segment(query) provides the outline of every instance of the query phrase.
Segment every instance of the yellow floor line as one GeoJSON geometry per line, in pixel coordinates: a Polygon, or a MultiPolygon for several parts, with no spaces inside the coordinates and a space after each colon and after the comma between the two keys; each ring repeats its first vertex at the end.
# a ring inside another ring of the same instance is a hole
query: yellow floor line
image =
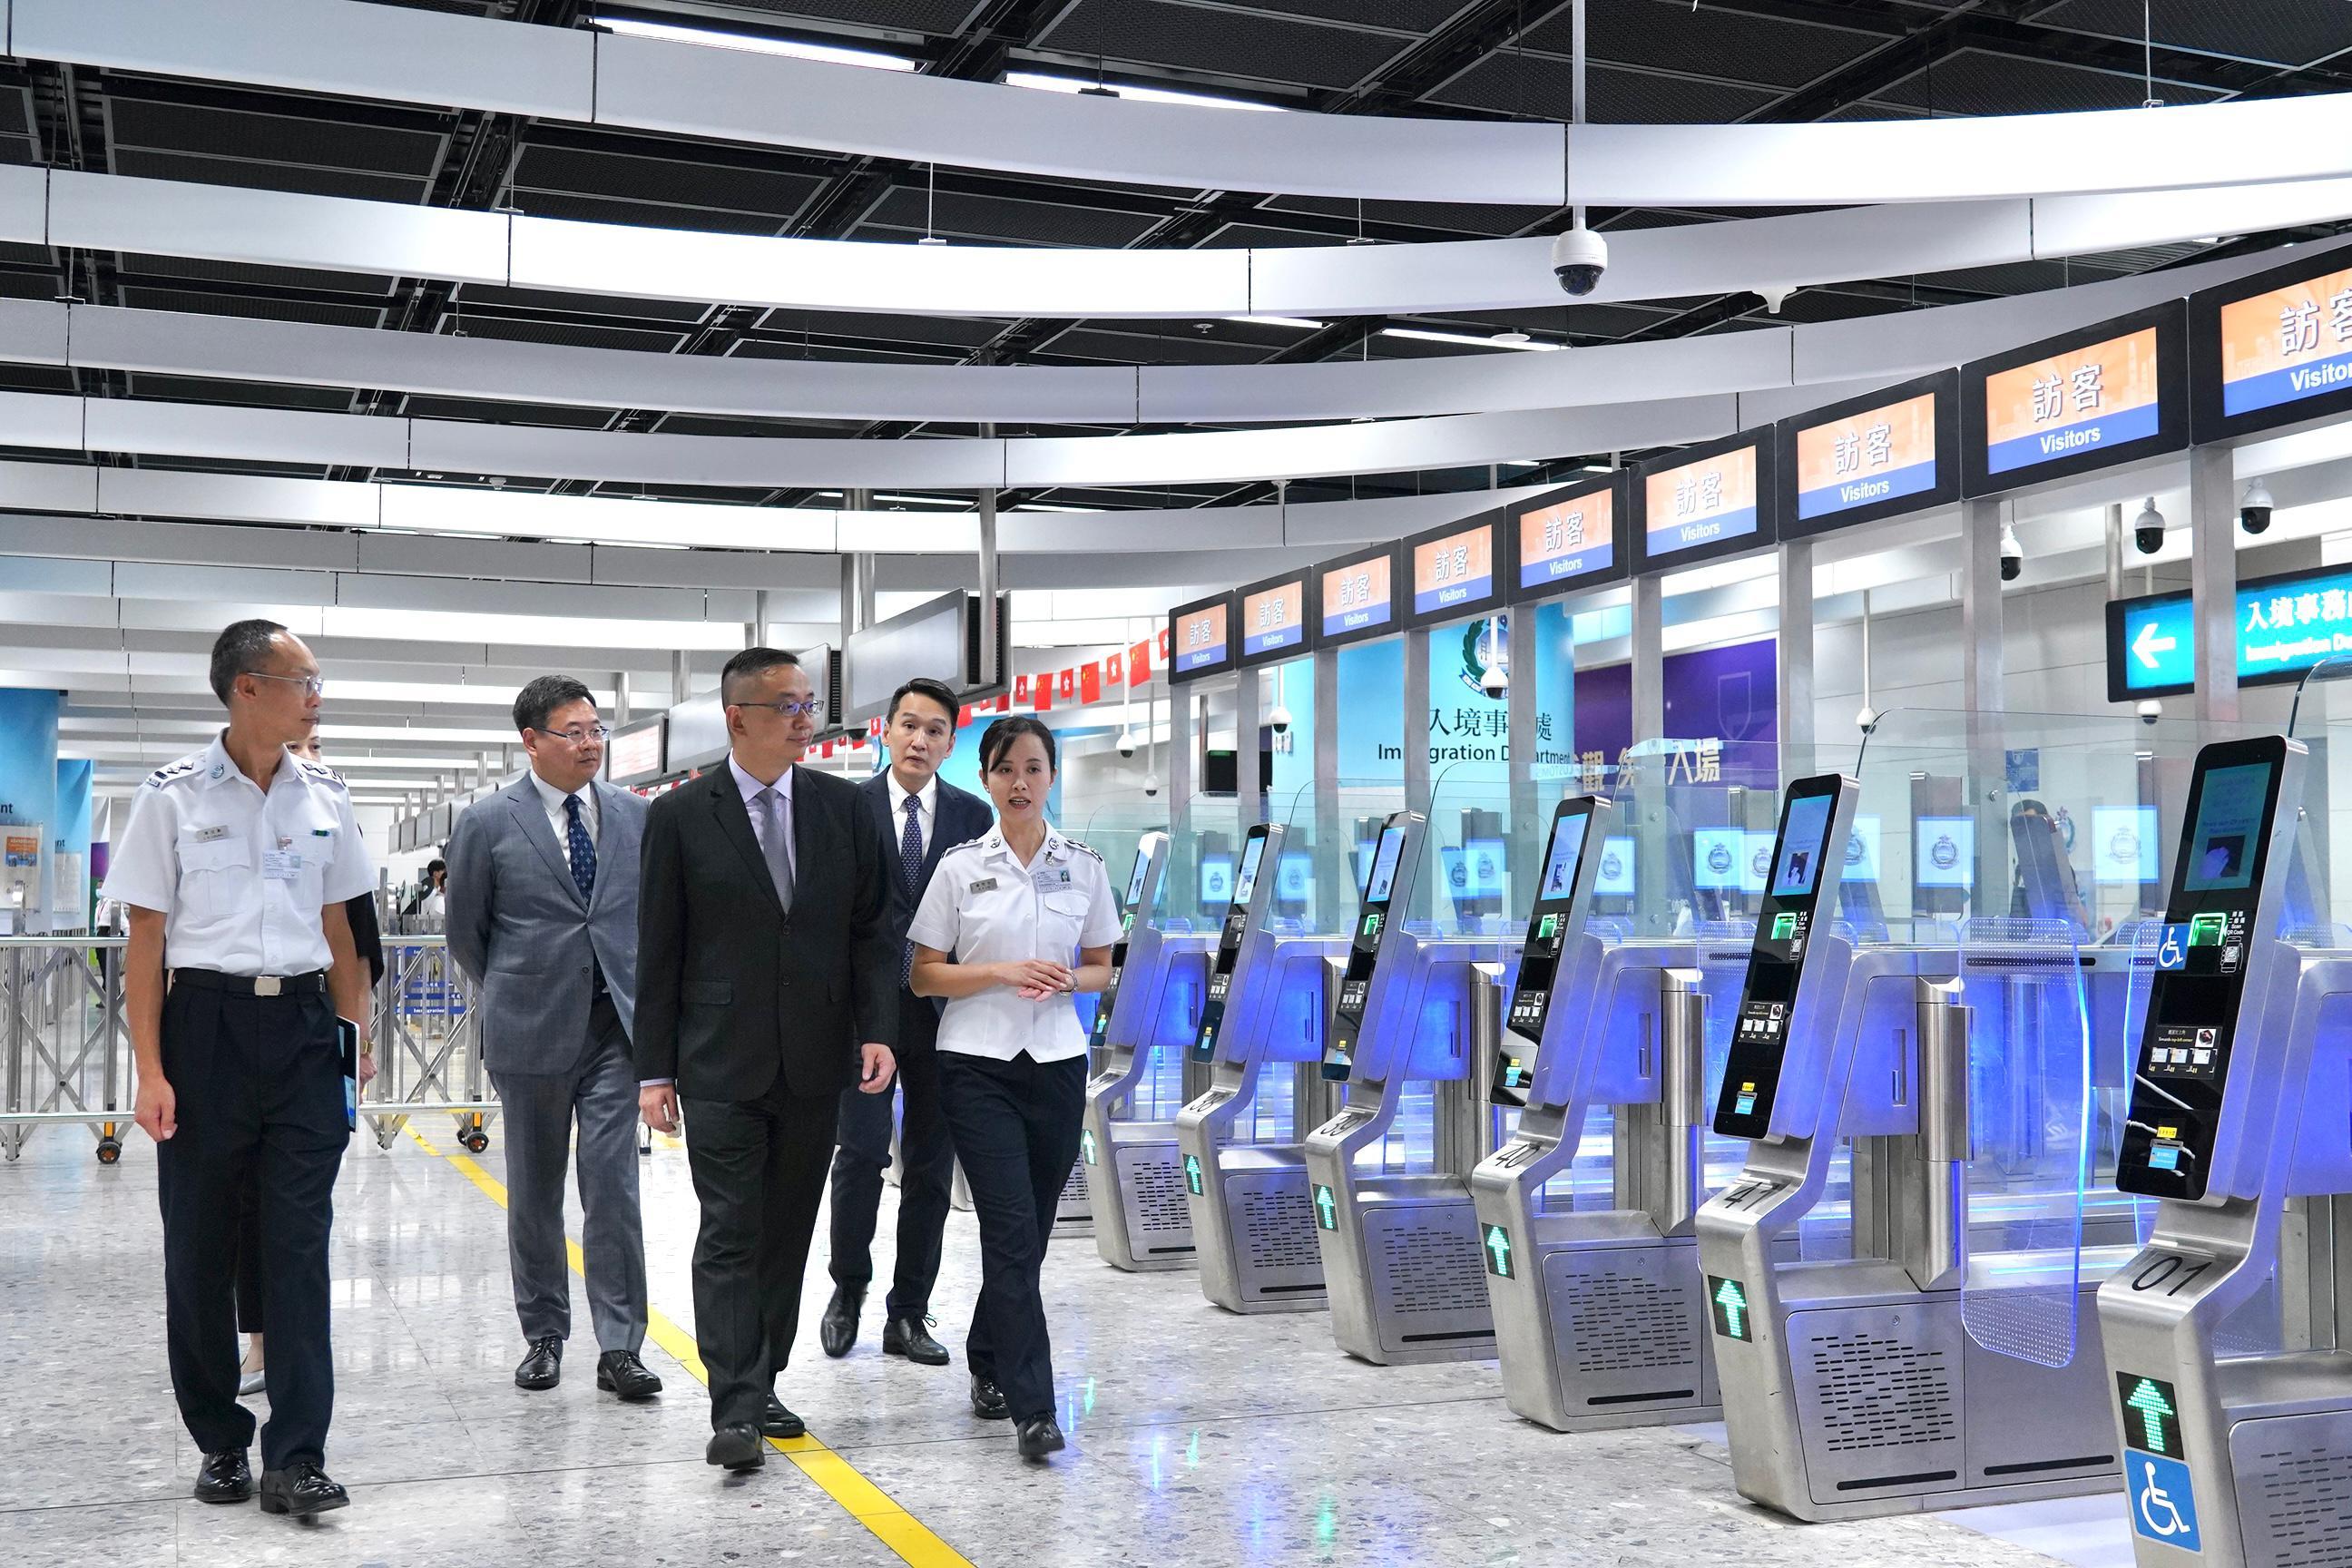
{"type": "MultiPolygon", "coordinates": [[[[846,1512],[911,1568],[973,1568],[968,1560],[913,1517],[842,1457],[812,1436],[767,1440],[846,1512]]],[[[698,1384],[708,1386],[708,1376],[695,1339],[657,1310],[648,1308],[647,1335],[698,1384]]],[[[424,1152],[448,1163],[503,1209],[509,1205],[507,1189],[472,1159],[462,1153],[442,1152],[412,1125],[404,1130],[424,1152]]],[[[580,1243],[567,1237],[566,1247],[572,1269],[584,1278],[584,1260],[580,1243]]]]}

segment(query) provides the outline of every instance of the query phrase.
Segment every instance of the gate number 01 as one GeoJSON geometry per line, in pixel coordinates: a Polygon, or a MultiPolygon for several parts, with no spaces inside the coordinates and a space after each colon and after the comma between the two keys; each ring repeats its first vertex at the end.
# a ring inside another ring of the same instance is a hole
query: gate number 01
{"type": "Polygon", "coordinates": [[[2147,1265],[2132,1279],[2131,1287],[2134,1291],[2146,1291],[2164,1288],[2167,1297],[2173,1296],[2212,1267],[2212,1260],[2207,1259],[2189,1264],[2180,1256],[2166,1254],[2147,1265]]]}

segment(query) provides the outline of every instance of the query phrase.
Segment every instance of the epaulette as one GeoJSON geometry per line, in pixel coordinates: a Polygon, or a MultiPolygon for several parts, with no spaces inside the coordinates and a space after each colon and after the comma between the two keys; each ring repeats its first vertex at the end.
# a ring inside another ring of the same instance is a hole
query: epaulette
{"type": "Polygon", "coordinates": [[[1101,862],[1104,858],[1101,854],[1084,842],[1066,837],[1063,842],[1070,847],[1101,862]]]}
{"type": "Polygon", "coordinates": [[[310,762],[305,759],[296,758],[297,767],[308,776],[343,788],[348,794],[348,784],[341,774],[322,764],[310,762]]]}
{"type": "Polygon", "coordinates": [[[193,757],[179,761],[155,771],[145,782],[148,787],[160,787],[173,778],[194,773],[199,765],[200,758],[193,757]]]}

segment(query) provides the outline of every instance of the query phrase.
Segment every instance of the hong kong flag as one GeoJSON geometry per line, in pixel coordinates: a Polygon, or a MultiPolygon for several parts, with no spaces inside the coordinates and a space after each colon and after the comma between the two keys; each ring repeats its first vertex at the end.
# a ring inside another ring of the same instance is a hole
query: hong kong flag
{"type": "Polygon", "coordinates": [[[1077,691],[1076,667],[1069,667],[1058,672],[1055,695],[1059,701],[1069,703],[1076,700],[1077,691]]]}
{"type": "Polygon", "coordinates": [[[1025,675],[1018,675],[1013,679],[1010,694],[1013,703],[1025,707],[1029,702],[1030,678],[1025,675]]]}
{"type": "Polygon", "coordinates": [[[1121,652],[1112,652],[1104,662],[1104,683],[1108,686],[1119,686],[1125,684],[1124,662],[1126,658],[1121,652]]]}
{"type": "Polygon", "coordinates": [[[1172,647],[1172,636],[1171,628],[1163,627],[1157,632],[1157,646],[1160,658],[1164,662],[1171,657],[1172,647]]]}

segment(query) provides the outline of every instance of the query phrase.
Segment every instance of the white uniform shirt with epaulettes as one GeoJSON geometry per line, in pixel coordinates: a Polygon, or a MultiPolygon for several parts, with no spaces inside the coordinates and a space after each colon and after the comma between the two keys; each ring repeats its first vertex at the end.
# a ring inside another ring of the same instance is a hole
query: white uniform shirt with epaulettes
{"type": "MultiPolygon", "coordinates": [[[[1037,959],[1075,966],[1079,949],[1111,946],[1120,934],[1120,910],[1101,858],[1094,850],[1051,829],[1026,868],[1006,844],[1001,826],[943,853],[908,931],[910,942],[953,954],[960,963],[987,963],[1037,959]]],[[[1010,1061],[1024,1050],[1039,1063],[1084,1055],[1087,1036],[1067,995],[1024,1002],[1010,988],[995,987],[976,995],[949,1000],[940,1018],[937,1048],[1010,1061]]]]}
{"type": "Polygon", "coordinates": [[[266,793],[241,773],[217,735],[207,749],[154,772],[136,794],[129,825],[112,846],[102,897],[165,914],[165,964],[246,976],[288,976],[326,970],[332,961],[320,919],[323,903],[345,901],[374,889],[374,869],[359,834],[347,785],[333,771],[283,752],[266,793]]]}

